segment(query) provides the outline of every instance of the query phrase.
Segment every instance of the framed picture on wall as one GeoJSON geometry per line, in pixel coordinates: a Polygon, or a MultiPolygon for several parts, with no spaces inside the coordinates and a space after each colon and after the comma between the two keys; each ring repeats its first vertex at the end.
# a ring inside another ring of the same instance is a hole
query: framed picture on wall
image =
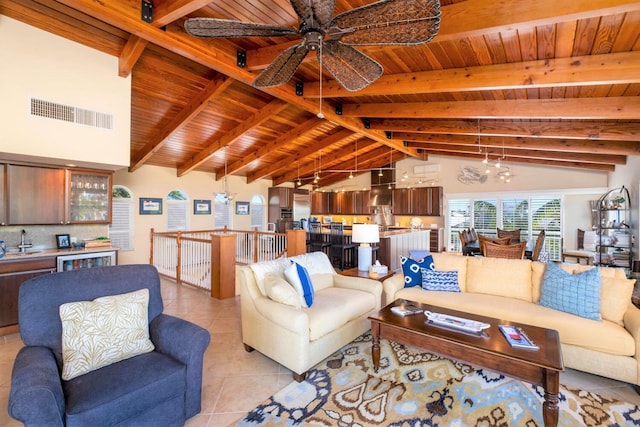
{"type": "Polygon", "coordinates": [[[162,198],[142,198],[142,196],[139,200],[139,215],[162,215],[162,198]]]}
{"type": "Polygon", "coordinates": [[[194,212],[193,210],[194,215],[210,215],[211,213],[211,201],[209,200],[194,200],[194,212]]]}
{"type": "Polygon", "coordinates": [[[249,215],[250,211],[250,203],[248,202],[236,202],[236,215],[249,215]]]}

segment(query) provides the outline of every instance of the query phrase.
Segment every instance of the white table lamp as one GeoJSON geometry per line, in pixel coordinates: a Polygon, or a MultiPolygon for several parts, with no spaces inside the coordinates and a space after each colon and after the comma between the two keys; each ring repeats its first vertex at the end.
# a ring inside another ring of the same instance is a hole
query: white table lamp
{"type": "Polygon", "coordinates": [[[361,244],[358,248],[358,271],[368,271],[371,265],[372,255],[372,249],[370,244],[379,242],[379,228],[377,224],[353,224],[352,229],[352,242],[361,244]]]}

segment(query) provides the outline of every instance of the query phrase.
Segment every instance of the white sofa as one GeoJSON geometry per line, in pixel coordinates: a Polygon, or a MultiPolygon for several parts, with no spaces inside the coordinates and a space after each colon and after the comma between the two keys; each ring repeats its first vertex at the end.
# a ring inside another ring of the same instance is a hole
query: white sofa
{"type": "MultiPolygon", "coordinates": [[[[542,281],[547,264],[525,260],[517,260],[481,257],[470,257],[441,253],[432,253],[436,270],[445,271],[458,271],[458,281],[461,292],[426,291],[419,287],[405,288],[402,272],[383,282],[383,303],[389,303],[399,298],[425,303],[471,313],[554,329],[559,332],[564,366],[640,386],[640,310],[631,303],[634,281],[626,278],[623,269],[601,267],[602,286],[601,297],[601,311],[602,321],[591,320],[575,315],[538,305],[542,281]]],[[[573,274],[595,267],[576,264],[561,264],[562,268],[573,274]]]]}
{"type": "Polygon", "coordinates": [[[378,281],[364,278],[343,276],[336,273],[327,256],[320,251],[279,260],[255,263],[248,266],[239,266],[237,277],[241,298],[242,340],[248,352],[255,349],[291,370],[296,381],[302,381],[309,369],[369,329],[370,323],[368,316],[379,311],[381,304],[382,284],[378,281]],[[284,277],[284,271],[293,259],[308,270],[314,289],[314,303],[308,308],[285,304],[269,297],[265,284],[265,278],[269,273],[284,277]]]}

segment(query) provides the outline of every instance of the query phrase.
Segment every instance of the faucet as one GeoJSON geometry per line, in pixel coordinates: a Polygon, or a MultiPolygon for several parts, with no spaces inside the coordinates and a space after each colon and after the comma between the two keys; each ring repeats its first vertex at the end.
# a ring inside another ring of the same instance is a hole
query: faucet
{"type": "Polygon", "coordinates": [[[26,230],[22,229],[21,232],[21,242],[19,246],[18,247],[21,253],[25,253],[27,248],[31,248],[33,244],[29,243],[25,243],[25,240],[26,230]]]}

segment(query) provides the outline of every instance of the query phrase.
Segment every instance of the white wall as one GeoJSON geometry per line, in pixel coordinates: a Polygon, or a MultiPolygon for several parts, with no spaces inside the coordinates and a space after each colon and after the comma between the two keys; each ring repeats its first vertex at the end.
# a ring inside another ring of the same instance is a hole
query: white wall
{"type": "MultiPolygon", "coordinates": [[[[191,172],[181,177],[176,177],[176,169],[153,166],[144,166],[131,173],[124,169],[117,171],[114,175],[114,185],[123,185],[131,191],[134,198],[134,251],[120,251],[119,258],[119,264],[148,263],[150,254],[150,231],[152,227],[157,232],[166,231],[166,195],[173,190],[181,190],[189,196],[190,230],[210,230],[214,228],[213,201],[216,192],[224,191],[224,180],[216,181],[215,174],[200,172],[191,172]],[[164,203],[162,215],[139,215],[139,197],[163,198],[164,203]],[[212,215],[192,215],[194,199],[212,200],[212,215]]],[[[271,180],[260,180],[247,185],[244,177],[228,176],[228,185],[230,192],[235,194],[233,203],[232,228],[246,230],[250,229],[250,216],[244,215],[235,215],[235,201],[250,201],[252,196],[259,194],[263,196],[266,205],[268,189],[271,184],[271,180]]],[[[265,208],[265,218],[267,213],[265,208]]]]}
{"type": "Polygon", "coordinates": [[[7,160],[20,160],[58,164],[73,163],[93,168],[114,169],[129,165],[130,151],[131,79],[118,77],[118,58],[97,51],[4,16],[0,15],[0,80],[2,131],[0,138],[0,158],[7,160]],[[32,97],[48,101],[114,115],[114,128],[109,130],[30,115],[30,101],[32,97]]]}

